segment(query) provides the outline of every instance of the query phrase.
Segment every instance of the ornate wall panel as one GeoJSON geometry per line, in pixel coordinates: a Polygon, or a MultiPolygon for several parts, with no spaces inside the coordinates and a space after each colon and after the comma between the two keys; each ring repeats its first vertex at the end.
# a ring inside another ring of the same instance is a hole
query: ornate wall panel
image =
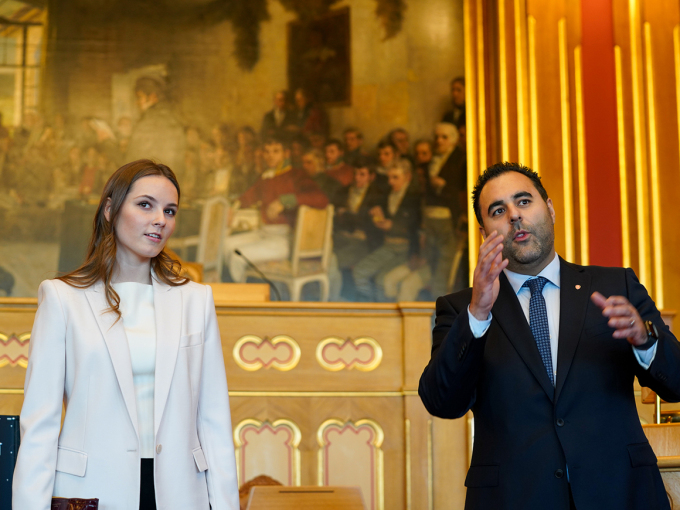
{"type": "Polygon", "coordinates": [[[255,477],[263,474],[271,477],[285,485],[292,486],[300,486],[300,456],[299,447],[301,439],[301,433],[299,427],[292,421],[285,419],[279,419],[272,422],[267,421],[263,422],[255,419],[245,419],[235,426],[233,431],[236,454],[237,469],[239,485],[255,477]]]}
{"type": "Polygon", "coordinates": [[[365,337],[352,340],[348,339],[344,340],[338,337],[330,337],[321,341],[318,345],[316,351],[316,358],[319,364],[328,371],[350,370],[354,369],[369,372],[373,370],[379,366],[383,356],[382,349],[378,343],[373,338],[365,337]]]}
{"type": "Polygon", "coordinates": [[[330,419],[322,423],[316,436],[319,445],[318,462],[318,485],[323,486],[359,486],[362,491],[363,501],[369,510],[384,510],[384,464],[382,446],[384,439],[383,430],[377,422],[369,419],[359,420],[355,423],[351,421],[344,422],[337,419],[330,419]]]}

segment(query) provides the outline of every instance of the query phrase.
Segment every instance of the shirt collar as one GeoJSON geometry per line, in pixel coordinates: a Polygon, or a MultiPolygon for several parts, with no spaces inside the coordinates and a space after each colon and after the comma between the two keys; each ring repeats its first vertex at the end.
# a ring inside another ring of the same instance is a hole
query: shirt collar
{"type": "MultiPolygon", "coordinates": [[[[555,253],[555,258],[537,275],[546,278],[547,280],[558,288],[560,288],[560,264],[558,255],[555,253]]],[[[515,293],[518,295],[525,281],[535,277],[530,275],[522,274],[511,271],[507,269],[503,269],[507,278],[515,293]]]]}

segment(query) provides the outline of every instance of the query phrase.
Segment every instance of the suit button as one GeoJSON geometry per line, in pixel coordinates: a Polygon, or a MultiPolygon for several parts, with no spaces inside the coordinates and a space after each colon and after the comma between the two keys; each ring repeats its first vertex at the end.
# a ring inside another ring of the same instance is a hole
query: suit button
{"type": "Polygon", "coordinates": [[[565,423],[563,419],[559,418],[556,421],[557,426],[562,427],[564,424],[565,423]]]}
{"type": "Polygon", "coordinates": [[[158,444],[156,448],[156,453],[159,454],[161,453],[162,449],[162,445],[160,444],[158,444]]]}
{"type": "Polygon", "coordinates": [[[564,471],[561,469],[557,469],[554,474],[555,477],[559,479],[561,479],[564,475],[564,471]]]}

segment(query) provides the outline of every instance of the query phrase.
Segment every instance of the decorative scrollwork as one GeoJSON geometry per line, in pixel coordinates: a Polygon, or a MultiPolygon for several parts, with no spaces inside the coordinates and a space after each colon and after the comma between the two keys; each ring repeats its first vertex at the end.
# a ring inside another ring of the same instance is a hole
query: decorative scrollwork
{"type": "Polygon", "coordinates": [[[296,367],[301,357],[300,347],[294,339],[286,335],[277,335],[270,340],[266,337],[263,339],[254,335],[245,335],[238,340],[233,349],[233,357],[236,363],[243,369],[249,371],[256,371],[262,368],[267,369],[271,367],[280,371],[289,371],[296,367]]]}

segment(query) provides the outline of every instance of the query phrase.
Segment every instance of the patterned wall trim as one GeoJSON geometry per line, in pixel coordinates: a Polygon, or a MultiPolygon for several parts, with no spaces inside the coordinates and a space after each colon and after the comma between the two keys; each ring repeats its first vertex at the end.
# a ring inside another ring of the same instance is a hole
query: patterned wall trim
{"type": "Polygon", "coordinates": [[[317,433],[317,440],[319,445],[318,456],[318,486],[341,485],[353,485],[361,487],[364,499],[369,510],[384,510],[384,469],[383,452],[381,448],[384,438],[384,431],[378,423],[370,419],[362,419],[355,422],[336,419],[330,419],[323,422],[320,426],[317,433]],[[343,436],[356,441],[359,448],[349,449],[347,444],[343,444],[343,436]],[[359,451],[366,447],[368,451],[359,451]],[[364,477],[364,471],[369,475],[364,477]]]}
{"type": "MultiPolygon", "coordinates": [[[[234,437],[238,481],[239,487],[248,480],[244,479],[248,472],[248,462],[254,455],[249,456],[249,446],[252,442],[252,438],[259,436],[264,432],[277,436],[282,433],[281,445],[287,473],[286,479],[278,480],[285,485],[292,486],[300,486],[300,454],[299,447],[301,440],[301,433],[299,427],[293,421],[286,419],[278,419],[271,423],[267,421],[263,422],[253,418],[249,418],[242,421],[236,426],[233,433],[234,437]]],[[[268,451],[264,454],[270,459],[276,457],[276,451],[268,451]]],[[[258,472],[254,475],[266,474],[276,479],[281,476],[276,473],[262,473],[258,472]]],[[[261,457],[263,452],[257,452],[261,457]]]]}
{"type": "Polygon", "coordinates": [[[288,371],[294,369],[300,360],[301,352],[300,347],[294,339],[285,335],[277,335],[270,340],[266,337],[263,339],[254,335],[245,335],[236,342],[233,349],[233,357],[238,366],[247,371],[256,371],[262,368],[266,369],[273,368],[280,371],[288,371]]]}
{"type": "Polygon", "coordinates": [[[368,337],[361,337],[354,340],[344,339],[337,337],[328,337],[323,340],[317,345],[316,354],[317,362],[325,369],[329,371],[339,371],[345,369],[350,370],[355,369],[366,372],[374,370],[380,365],[383,355],[382,349],[378,342],[372,338],[368,337]]]}
{"type": "Polygon", "coordinates": [[[14,367],[18,366],[26,368],[28,363],[28,351],[31,332],[21,334],[17,335],[13,333],[8,336],[4,334],[0,333],[0,368],[7,366],[14,367]]]}

